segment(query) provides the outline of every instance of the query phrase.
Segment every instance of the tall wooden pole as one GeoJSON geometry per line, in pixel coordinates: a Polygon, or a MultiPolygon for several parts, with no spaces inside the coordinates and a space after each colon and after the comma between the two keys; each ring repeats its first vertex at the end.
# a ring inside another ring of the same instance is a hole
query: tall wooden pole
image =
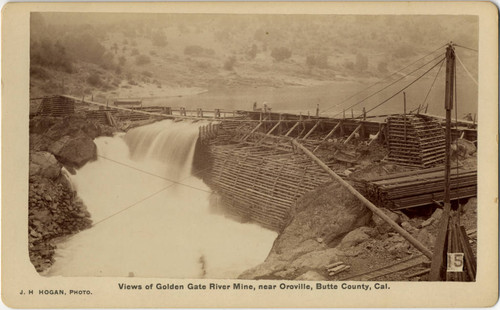
{"type": "Polygon", "coordinates": [[[407,140],[406,123],[406,94],[407,93],[403,92],[404,98],[404,138],[405,144],[407,140]]]}
{"type": "Polygon", "coordinates": [[[446,122],[445,139],[445,178],[444,182],[445,186],[444,191],[444,210],[439,225],[439,229],[434,249],[433,257],[431,265],[431,270],[429,276],[429,280],[434,281],[440,281],[445,279],[444,272],[445,271],[444,264],[446,260],[446,243],[451,206],[450,201],[450,176],[451,162],[450,158],[451,140],[451,112],[453,108],[453,104],[455,71],[455,55],[452,43],[449,43],[446,52],[446,74],[445,97],[446,122]]]}

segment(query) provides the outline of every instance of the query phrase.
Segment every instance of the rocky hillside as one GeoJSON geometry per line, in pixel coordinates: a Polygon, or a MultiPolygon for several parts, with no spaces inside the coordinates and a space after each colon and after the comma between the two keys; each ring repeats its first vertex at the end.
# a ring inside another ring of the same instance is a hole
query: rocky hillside
{"type": "Polygon", "coordinates": [[[68,176],[68,172],[73,170],[96,158],[96,147],[93,141],[95,137],[102,135],[109,135],[113,132],[110,128],[89,122],[79,116],[70,116],[65,118],[37,117],[30,120],[30,145],[28,222],[29,250],[30,259],[37,271],[42,272],[52,265],[54,252],[57,238],[65,237],[90,227],[92,222],[85,205],[77,196],[68,176]]]}
{"type": "MultiPolygon", "coordinates": [[[[250,86],[282,87],[288,85],[310,85],[324,82],[354,78],[359,81],[382,77],[452,40],[466,46],[477,48],[478,20],[471,16],[401,16],[297,15],[145,14],[32,13],[31,18],[31,93],[33,97],[64,92],[80,96],[91,95],[100,100],[112,97],[159,97],[183,95],[221,87],[250,86]]],[[[474,74],[477,70],[477,55],[465,53],[460,56],[474,74]]]]}

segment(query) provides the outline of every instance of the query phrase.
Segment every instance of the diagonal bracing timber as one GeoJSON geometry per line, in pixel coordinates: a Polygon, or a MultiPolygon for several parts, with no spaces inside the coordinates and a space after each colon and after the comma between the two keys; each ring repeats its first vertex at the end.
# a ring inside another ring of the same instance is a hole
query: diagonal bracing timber
{"type": "Polygon", "coordinates": [[[337,181],[343,186],[364,204],[368,208],[374,213],[390,225],[397,232],[403,237],[407,240],[416,248],[426,256],[429,258],[432,258],[432,252],[428,249],[419,241],[401,227],[370,201],[362,195],[353,187],[333,171],[317,157],[310,151],[302,145],[296,140],[291,141],[296,147],[300,149],[330,175],[333,179],[337,181]]]}

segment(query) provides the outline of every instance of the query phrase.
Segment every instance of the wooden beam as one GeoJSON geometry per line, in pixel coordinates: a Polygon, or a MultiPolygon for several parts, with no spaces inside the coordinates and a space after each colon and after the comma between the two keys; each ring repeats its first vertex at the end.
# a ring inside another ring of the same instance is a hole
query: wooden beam
{"type": "Polygon", "coordinates": [[[321,121],[317,121],[315,125],[313,127],[303,138],[303,139],[307,139],[312,132],[317,128],[321,121]]]}
{"type": "Polygon", "coordinates": [[[301,122],[296,122],[292,127],[290,130],[289,129],[285,135],[286,138],[300,123],[301,122]]]}
{"type": "Polygon", "coordinates": [[[273,126],[266,134],[266,136],[270,135],[281,123],[281,119],[279,122],[278,120],[278,123],[273,126]]]}
{"type": "Polygon", "coordinates": [[[360,129],[362,125],[361,123],[360,126],[359,124],[357,128],[356,126],[356,128],[344,142],[344,144],[347,144],[354,136],[360,129]]]}
{"type": "Polygon", "coordinates": [[[415,238],[404,229],[400,226],[388,216],[380,209],[362,195],[353,187],[333,171],[323,162],[310,151],[301,144],[294,139],[292,143],[304,152],[308,156],[313,160],[335,180],[337,181],[364,204],[368,208],[374,213],[386,222],[397,232],[411,244],[426,256],[429,258],[432,258],[432,252],[425,247],[422,243],[415,238]]]}
{"type": "Polygon", "coordinates": [[[252,131],[243,137],[240,141],[241,142],[243,142],[247,140],[247,138],[251,136],[256,130],[262,126],[263,122],[261,122],[255,127],[254,127],[252,131]]]}
{"type": "Polygon", "coordinates": [[[274,130],[281,124],[281,121],[278,121],[278,123],[276,123],[262,138],[256,143],[259,144],[267,138],[265,137],[269,137],[274,130]]]}
{"type": "Polygon", "coordinates": [[[341,124],[341,122],[338,122],[330,132],[322,139],[320,143],[313,151],[314,152],[335,132],[340,126],[341,124]]]}

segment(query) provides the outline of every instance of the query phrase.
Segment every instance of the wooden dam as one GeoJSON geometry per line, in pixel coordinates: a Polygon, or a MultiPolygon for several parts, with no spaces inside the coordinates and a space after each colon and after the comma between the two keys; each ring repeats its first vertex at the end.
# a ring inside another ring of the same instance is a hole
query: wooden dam
{"type": "MultiPolygon", "coordinates": [[[[360,192],[379,207],[394,209],[403,209],[438,203],[444,199],[442,194],[444,150],[444,118],[418,113],[407,114],[363,115],[356,118],[350,117],[335,118],[263,111],[190,110],[160,106],[134,106],[129,108],[101,103],[66,95],[32,99],[34,114],[62,117],[75,113],[83,114],[90,120],[125,130],[134,126],[165,119],[180,121],[203,122],[200,127],[198,146],[205,149],[210,167],[203,180],[219,195],[221,204],[226,211],[248,221],[256,222],[265,227],[278,231],[283,228],[290,210],[299,197],[331,181],[332,176],[325,167],[353,185],[360,192]],[[373,148],[383,151],[384,156],[378,160],[403,167],[405,172],[362,180],[347,176],[373,148]],[[311,154],[322,162],[323,167],[311,159],[311,154]]],[[[452,176],[456,183],[451,190],[452,199],[476,196],[477,171],[462,169],[452,176]]],[[[472,121],[457,121],[452,131],[452,137],[477,142],[476,124],[472,121]]]]}

